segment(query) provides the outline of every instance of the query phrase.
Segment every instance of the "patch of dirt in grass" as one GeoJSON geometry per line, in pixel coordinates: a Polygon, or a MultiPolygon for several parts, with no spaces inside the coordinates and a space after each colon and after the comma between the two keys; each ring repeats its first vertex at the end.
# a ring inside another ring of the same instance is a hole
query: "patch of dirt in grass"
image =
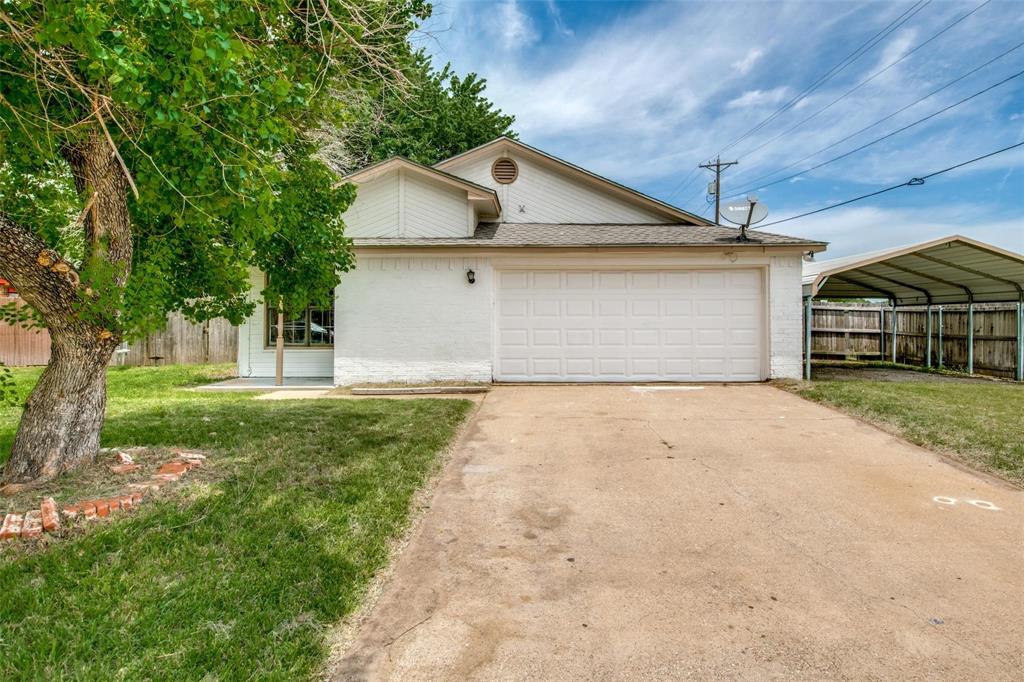
{"type": "MultiPolygon", "coordinates": [[[[7,513],[22,513],[29,509],[38,508],[42,500],[48,497],[54,498],[59,507],[85,500],[113,497],[128,492],[130,484],[146,482],[154,477],[161,465],[178,458],[180,452],[188,452],[180,449],[139,447],[135,448],[103,448],[94,463],[67,473],[51,481],[18,491],[11,495],[0,495],[0,516],[7,513]],[[137,470],[126,473],[115,473],[110,468],[119,464],[117,452],[127,453],[139,466],[137,470]]],[[[170,483],[151,495],[164,495],[165,491],[175,489],[186,483],[215,480],[218,476],[213,464],[208,458],[202,466],[187,473],[178,482],[170,483]]]]}

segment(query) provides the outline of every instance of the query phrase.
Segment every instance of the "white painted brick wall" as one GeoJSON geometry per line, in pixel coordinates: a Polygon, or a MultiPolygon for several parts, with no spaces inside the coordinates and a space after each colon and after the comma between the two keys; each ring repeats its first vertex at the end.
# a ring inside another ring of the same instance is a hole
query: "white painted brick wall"
{"type": "Polygon", "coordinates": [[[771,256],[769,268],[769,299],[770,321],[769,335],[770,341],[769,360],[770,378],[801,378],[802,372],[803,335],[801,286],[802,270],[802,261],[800,255],[771,256]]]}
{"type": "Polygon", "coordinates": [[[336,301],[336,339],[333,377],[337,385],[393,381],[414,383],[442,380],[491,381],[491,336],[492,272],[488,259],[453,257],[388,257],[360,255],[355,270],[343,276],[336,301]],[[466,272],[471,267],[475,272],[476,284],[468,284],[466,272]]]}
{"type": "MultiPolygon", "coordinates": [[[[490,258],[411,256],[392,257],[363,253],[358,257],[357,270],[344,274],[336,294],[336,345],[334,350],[286,350],[286,376],[331,376],[338,385],[389,381],[422,382],[437,380],[491,381],[492,374],[492,326],[493,272],[490,258]],[[470,267],[476,272],[476,284],[469,286],[465,274],[470,267]]],[[[768,368],[770,378],[800,378],[802,371],[802,341],[801,258],[794,255],[741,259],[734,265],[768,263],[768,368]]],[[[239,331],[239,371],[242,376],[274,376],[274,351],[263,346],[263,307],[239,331]]],[[[659,259],[659,266],[721,265],[722,256],[659,259]]],[[[595,264],[602,259],[592,255],[571,260],[595,264]]],[[[261,275],[253,273],[254,290],[260,289],[261,275]]]]}

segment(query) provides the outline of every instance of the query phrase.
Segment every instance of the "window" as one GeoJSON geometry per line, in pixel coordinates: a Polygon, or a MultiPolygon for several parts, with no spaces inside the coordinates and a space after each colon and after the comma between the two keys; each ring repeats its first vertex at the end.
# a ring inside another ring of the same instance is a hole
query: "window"
{"type": "MultiPolygon", "coordinates": [[[[334,310],[330,307],[311,306],[295,315],[286,311],[284,322],[284,345],[292,347],[331,347],[334,343],[334,310]]],[[[266,310],[267,346],[276,346],[278,330],[278,315],[277,308],[268,304],[266,310]]]]}

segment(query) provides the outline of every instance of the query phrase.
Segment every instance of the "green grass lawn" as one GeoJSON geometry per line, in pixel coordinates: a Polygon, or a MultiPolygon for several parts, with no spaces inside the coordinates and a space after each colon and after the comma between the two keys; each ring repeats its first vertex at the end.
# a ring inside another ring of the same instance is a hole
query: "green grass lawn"
{"type": "Polygon", "coordinates": [[[806,398],[829,405],[872,422],[915,443],[944,453],[975,468],[993,473],[1018,484],[1024,484],[1024,387],[1009,383],[929,383],[853,380],[820,381],[794,383],[783,386],[806,398]]]}
{"type": "MultiPolygon", "coordinates": [[[[100,523],[43,547],[27,548],[19,540],[0,546],[0,679],[174,680],[297,679],[314,674],[327,655],[326,630],[357,607],[373,574],[386,563],[391,542],[408,525],[412,495],[435,469],[439,455],[467,414],[471,403],[459,400],[345,400],[253,401],[250,393],[199,393],[182,390],[224,374],[222,367],[112,368],[104,446],[180,446],[205,451],[211,456],[199,482],[181,481],[180,494],[147,502],[137,512],[100,523]]],[[[0,407],[0,461],[7,456],[20,410],[0,407]]],[[[17,370],[16,381],[26,395],[39,371],[17,370]]]]}

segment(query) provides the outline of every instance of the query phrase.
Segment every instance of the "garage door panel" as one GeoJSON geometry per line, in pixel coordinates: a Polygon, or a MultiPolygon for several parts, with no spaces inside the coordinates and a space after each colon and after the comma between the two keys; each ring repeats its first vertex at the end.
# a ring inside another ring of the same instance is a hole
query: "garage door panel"
{"type": "Polygon", "coordinates": [[[598,329],[598,345],[603,347],[612,346],[620,347],[627,345],[627,329],[598,329]]]}
{"type": "Polygon", "coordinates": [[[496,379],[503,380],[578,381],[634,381],[638,380],[719,381],[760,379],[763,369],[763,287],[761,271],[752,270],[571,270],[501,271],[497,279],[496,379]]]}
{"type": "Polygon", "coordinates": [[[529,301],[524,299],[518,299],[510,298],[499,301],[499,314],[504,317],[515,317],[524,318],[528,317],[529,309],[529,301]]]}
{"type": "Polygon", "coordinates": [[[529,290],[529,273],[525,272],[513,272],[507,271],[501,273],[500,280],[500,285],[503,291],[524,290],[529,290]]]}
{"type": "Polygon", "coordinates": [[[540,377],[558,377],[562,375],[562,362],[560,358],[534,358],[532,362],[533,375],[540,377]]]}
{"type": "Polygon", "coordinates": [[[635,317],[659,317],[661,307],[659,299],[633,299],[631,302],[631,314],[635,317]]]}
{"type": "Polygon", "coordinates": [[[569,271],[565,273],[565,288],[568,290],[577,290],[581,289],[588,290],[594,288],[594,277],[595,273],[586,271],[578,272],[569,271]]]}
{"type": "Polygon", "coordinates": [[[562,344],[562,334],[560,329],[534,329],[532,342],[534,347],[560,347],[562,344]]]}
{"type": "Polygon", "coordinates": [[[591,346],[594,342],[594,329],[565,329],[565,335],[566,345],[570,347],[577,346],[591,346]]]}
{"type": "Polygon", "coordinates": [[[661,277],[659,272],[633,272],[629,274],[630,289],[635,290],[647,289],[652,290],[656,290],[660,288],[661,284],[661,277]]]}
{"type": "Polygon", "coordinates": [[[627,277],[627,273],[623,272],[607,271],[597,272],[598,288],[604,290],[624,290],[626,287],[627,277]]]}
{"type": "Polygon", "coordinates": [[[660,347],[660,334],[658,330],[646,329],[633,329],[630,338],[632,347],[660,347]]]}
{"type": "Polygon", "coordinates": [[[532,273],[532,288],[536,290],[541,289],[556,290],[561,289],[562,279],[562,273],[557,271],[539,271],[532,273]]]}
{"type": "Polygon", "coordinates": [[[527,329],[513,328],[506,328],[499,331],[499,337],[501,345],[508,347],[519,347],[524,348],[528,347],[529,337],[529,333],[527,329]]]}
{"type": "Polygon", "coordinates": [[[703,271],[696,273],[696,287],[701,290],[724,290],[726,287],[726,273],[719,271],[703,271]]]}
{"type": "Polygon", "coordinates": [[[692,342],[692,330],[688,329],[666,329],[664,332],[664,342],[666,346],[689,346],[692,342]]]}
{"type": "Polygon", "coordinates": [[[592,377],[595,373],[595,362],[593,358],[566,358],[566,372],[570,375],[584,377],[592,377]]]}
{"type": "Polygon", "coordinates": [[[605,357],[603,358],[598,358],[598,374],[607,377],[618,377],[627,375],[626,366],[626,358],[613,357],[605,357]]]}
{"type": "Polygon", "coordinates": [[[594,312],[594,301],[590,299],[570,299],[565,301],[565,313],[567,317],[580,317],[589,318],[593,316],[594,312]]]}
{"type": "Polygon", "coordinates": [[[510,377],[519,377],[521,378],[529,376],[529,361],[525,358],[511,358],[507,357],[499,360],[500,375],[510,377]]]}

